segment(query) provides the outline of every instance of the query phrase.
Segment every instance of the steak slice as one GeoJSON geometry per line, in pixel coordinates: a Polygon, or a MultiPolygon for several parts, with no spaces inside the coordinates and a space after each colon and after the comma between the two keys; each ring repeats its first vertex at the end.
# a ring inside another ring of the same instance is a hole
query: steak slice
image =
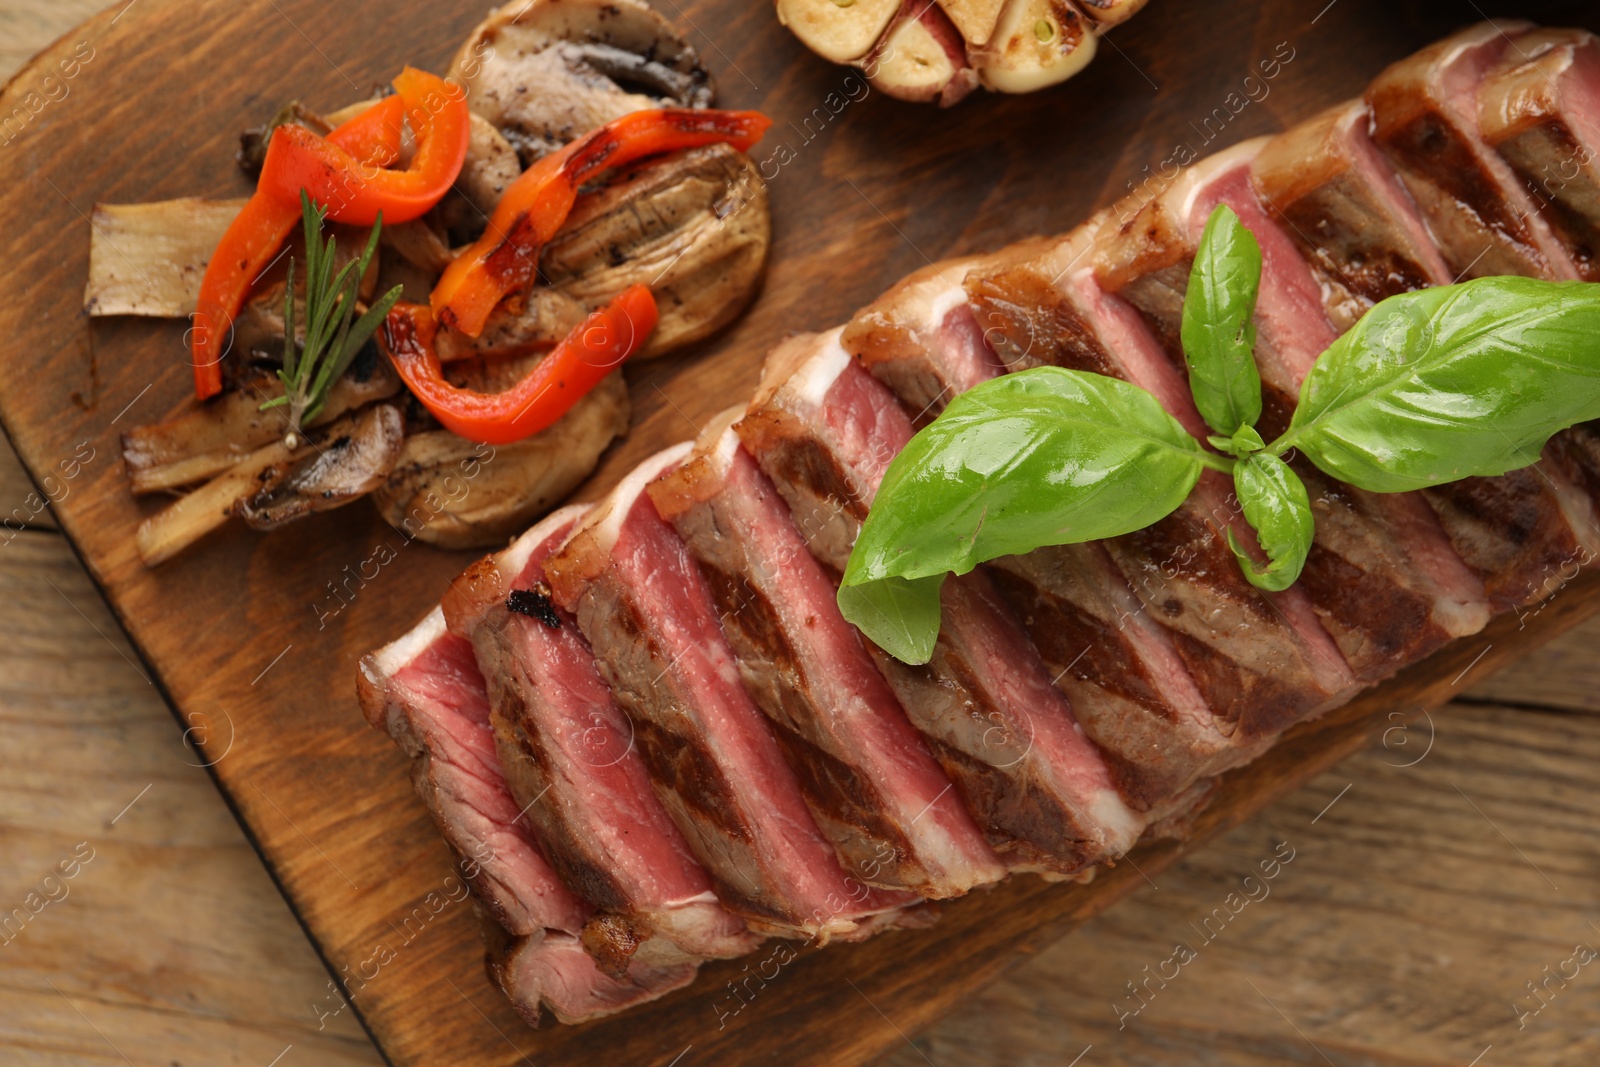
{"type": "MultiPolygon", "coordinates": [[[[1423,285],[1448,284],[1453,277],[1442,261],[1422,255],[1415,236],[1426,231],[1408,196],[1395,195],[1386,163],[1367,152],[1349,148],[1351,140],[1359,140],[1359,120],[1340,120],[1334,126],[1351,125],[1343,134],[1317,138],[1300,129],[1273,139],[1254,161],[1252,176],[1256,187],[1292,226],[1297,238],[1311,237],[1310,263],[1324,263],[1338,276],[1365,279],[1371,299],[1381,299],[1423,285]],[[1420,272],[1362,273],[1373,258],[1414,263],[1420,272]],[[1372,240],[1350,244],[1340,235],[1359,230],[1372,240]],[[1331,163],[1317,151],[1317,144],[1337,158],[1331,163]],[[1330,216],[1337,221],[1319,227],[1318,216],[1330,216]],[[1386,258],[1380,249],[1389,241],[1395,242],[1386,258]],[[1310,176],[1327,176],[1325,185],[1317,185],[1310,176]],[[1385,227],[1375,220],[1397,220],[1385,227]]],[[[1518,610],[1540,600],[1561,583],[1550,581],[1577,561],[1588,562],[1600,545],[1593,509],[1575,482],[1593,461],[1585,450],[1565,447],[1572,430],[1558,436],[1537,467],[1496,478],[1469,478],[1422,492],[1438,517],[1455,553],[1485,586],[1485,595],[1492,611],[1518,610]]],[[[1331,501],[1340,490],[1325,479],[1315,500],[1331,501]]],[[[1517,40],[1524,50],[1541,36],[1534,34],[1517,40]]],[[[1327,580],[1342,582],[1335,570],[1327,580]]],[[[1318,513],[1320,539],[1324,515],[1318,513]]]]}
{"type": "MultiPolygon", "coordinates": [[[[942,628],[931,661],[922,667],[904,664],[869,644],[869,649],[914,726],[922,732],[992,846],[1013,869],[1031,867],[1069,875],[1130,849],[1145,822],[1124,803],[1105,759],[1079,728],[1068,700],[1056,689],[1035,648],[999,597],[986,571],[947,578],[942,591],[942,628]]],[[[888,464],[913,436],[912,423],[891,392],[848,356],[835,329],[826,335],[793,337],[768,355],[754,400],[734,430],[782,495],[814,556],[835,575],[841,573],[888,464]]]]}
{"type": "MultiPolygon", "coordinates": [[[[1482,581],[1468,566],[1421,495],[1377,494],[1342,485],[1301,458],[1290,462],[1306,486],[1316,523],[1316,538],[1298,586],[1360,682],[1374,682],[1423,657],[1455,637],[1479,631],[1490,613],[1482,581]]],[[[1263,384],[1262,434],[1270,440],[1288,426],[1305,376],[1337,335],[1325,312],[1322,287],[1290,237],[1266,215],[1252,185],[1252,170],[1270,142],[1263,139],[1241,144],[1191,168],[1182,183],[1133,219],[1157,218],[1161,241],[1151,240],[1151,225],[1130,238],[1126,229],[1092,237],[1117,263],[1130,261],[1116,246],[1133,245],[1149,263],[1167,263],[1143,277],[1124,275],[1122,290],[1157,326],[1171,367],[1185,367],[1180,340],[1181,308],[1194,248],[1215,205],[1225,202],[1254,234],[1262,250],[1263,266],[1256,316],[1256,357],[1263,384]]],[[[1091,271],[1079,271],[1080,307],[1095,307],[1091,271]]]]}
{"type": "Polygon", "coordinates": [[[1371,112],[1364,100],[1339,105],[1268,140],[1251,165],[1251,181],[1264,204],[1285,229],[1319,281],[1327,314],[1338,333],[1349,329],[1374,304],[1391,295],[1451,281],[1452,275],[1407,192],[1373,144],[1370,134],[1371,112]]]}
{"type": "Polygon", "coordinates": [[[621,978],[604,974],[587,954],[570,952],[590,915],[589,907],[563,884],[520,819],[520,812],[502,773],[492,736],[488,693],[468,642],[448,632],[442,611],[436,608],[406,635],[361,659],[357,693],[368,722],[384,729],[412,759],[412,780],[488,916],[485,928],[491,946],[490,971],[522,1016],[537,1026],[542,1004],[564,1022],[579,1022],[657,998],[692,981],[698,968],[691,961],[658,968],[633,962],[621,978]],[[512,952],[521,963],[516,969],[496,968],[495,957],[512,952]]]}
{"type": "Polygon", "coordinates": [[[1521,35],[1499,64],[1488,73],[1478,95],[1479,133],[1518,174],[1585,281],[1600,280],[1600,115],[1600,40],[1585,30],[1538,30],[1521,35]]]}
{"type": "Polygon", "coordinates": [[[583,941],[606,972],[621,977],[633,956],[657,965],[704,958],[729,958],[750,951],[760,940],[718,902],[711,881],[654,791],[631,725],[594,667],[594,657],[573,619],[549,600],[541,565],[589,508],[576,506],[557,510],[502,551],[475,563],[454,581],[442,604],[450,631],[470,640],[488,689],[496,748],[511,792],[533,824],[546,854],[565,882],[597,911],[583,930],[583,941]]]}
{"type": "Polygon", "coordinates": [[[912,890],[931,899],[949,898],[1004,877],[1006,872],[875,665],[858,632],[838,613],[835,584],[809,552],[782,499],[731,430],[731,413],[705,430],[694,453],[648,488],[657,510],[684,539],[709,584],[747,689],[772,721],[817,820],[855,876],[877,887],[912,890]]]}
{"type": "Polygon", "coordinates": [[[859,311],[844,328],[840,344],[893,392],[913,415],[913,424],[920,428],[938,415],[950,398],[992,377],[1001,369],[974,317],[962,282],[969,269],[985,261],[982,256],[940,261],[911,274],[859,311]]]}
{"type": "Polygon", "coordinates": [[[633,960],[624,979],[614,979],[603,974],[576,934],[553,930],[535,938],[513,938],[495,923],[485,921],[486,966],[491,979],[505,993],[520,1016],[532,1026],[539,1026],[541,1004],[562,1023],[571,1024],[612,1015],[686,985],[694,979],[698,967],[691,962],[657,966],[633,960]]]}
{"type": "MultiPolygon", "coordinates": [[[[1102,545],[1067,545],[995,561],[991,575],[1020,616],[1056,685],[1068,696],[1082,725],[1103,749],[1124,797],[1138,810],[1157,812],[1199,777],[1247,759],[1224,733],[1178,655],[1174,635],[1151,619],[1102,545]]],[[[963,280],[975,268],[1026,257],[1047,243],[1028,242],[991,257],[954,261],[918,273],[857,314],[841,335],[841,343],[913,410],[924,410],[923,422],[950,397],[1006,369],[984,337],[996,335],[1005,320],[989,307],[981,311],[988,326],[982,332],[963,280]],[[972,328],[947,331],[937,327],[943,322],[972,323],[972,328]],[[972,337],[985,349],[981,359],[970,357],[972,337]]],[[[846,550],[855,536],[847,525],[834,524],[846,550]]],[[[816,537],[807,520],[801,526],[816,537]]]]}
{"type": "Polygon", "coordinates": [[[1565,279],[1578,278],[1577,267],[1535,202],[1502,159],[1479,136],[1479,91],[1486,74],[1519,46],[1512,43],[1530,28],[1528,23],[1503,20],[1477,24],[1390,66],[1370,85],[1365,97],[1374,114],[1374,139],[1404,182],[1437,240],[1454,279],[1508,274],[1565,279]]]}
{"type": "Polygon", "coordinates": [[[713,877],[719,897],[758,930],[819,940],[861,936],[902,919],[899,909],[916,898],[873,890],[846,873],[807,807],[800,780],[789,766],[773,730],[742,684],[739,665],[721,630],[711,592],[680,539],[659,516],[643,487],[688,454],[689,444],[656,455],[629,474],[577,527],[565,545],[543,562],[555,602],[573,617],[594,651],[597,668],[632,721],[639,748],[665,806],[713,877]]]}

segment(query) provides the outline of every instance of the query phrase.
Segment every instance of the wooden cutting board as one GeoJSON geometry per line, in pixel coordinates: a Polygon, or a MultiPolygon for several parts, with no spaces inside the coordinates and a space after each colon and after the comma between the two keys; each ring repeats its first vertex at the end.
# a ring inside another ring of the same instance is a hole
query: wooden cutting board
{"type": "MultiPolygon", "coordinates": [[[[265,859],[379,1045],[395,1064],[841,1064],[867,1062],[1011,963],[1112,902],[1196,843],[1239,821],[1421,708],[1437,705],[1498,665],[1600,608],[1599,582],[1582,577],[1528,619],[1507,618],[1289,739],[1257,764],[1228,776],[1189,844],[1148,846],[1087,886],[1053,887],[1025,878],[949,905],[935,927],[773,962],[768,954],[708,966],[692,988],[614,1019],[580,1027],[526,1028],[485,980],[476,925],[444,847],[411,790],[401,753],[361,720],[352,692],[356,659],[410,626],[472,557],[407,543],[362,503],[265,537],[232,529],[155,573],[138,564],[131,534],[153,505],[133,502],[120,467],[118,433],[178,409],[190,386],[181,327],[168,323],[87,320],[80,311],[92,204],[246,192],[231,159],[236,134],[293,96],[329,108],[363,96],[407,61],[440,70],[481,12],[479,5],[133,0],[95,18],[34,60],[0,93],[0,223],[8,237],[0,274],[12,296],[0,305],[0,417],[35,480],[265,859]]],[[[896,104],[801,49],[776,23],[768,4],[743,0],[663,0],[660,8],[687,28],[720,81],[723,104],[766,109],[778,123],[754,154],[772,177],[776,243],[765,291],[749,315],[700,351],[632,371],[636,424],[583,493],[594,497],[646,453],[693,434],[703,419],[751,390],[762,353],[787,331],[832,326],[904,273],[944,255],[987,249],[1035,232],[1059,232],[1154,172],[1185,143],[1202,153],[1286,125],[1354,93],[1385,64],[1474,18],[1473,5],[1398,5],[1370,0],[1190,5],[1161,1],[1111,36],[1088,71],[1061,89],[1024,98],[976,97],[952,112],[896,104]]],[[[1589,4],[1522,4],[1519,13],[1554,24],[1597,24],[1589,4]]],[[[307,1013],[351,1011],[334,989],[307,1013]]]]}

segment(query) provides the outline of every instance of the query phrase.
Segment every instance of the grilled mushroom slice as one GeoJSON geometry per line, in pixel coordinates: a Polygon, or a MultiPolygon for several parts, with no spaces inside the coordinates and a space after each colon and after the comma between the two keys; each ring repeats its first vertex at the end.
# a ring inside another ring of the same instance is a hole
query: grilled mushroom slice
{"type": "Polygon", "coordinates": [[[771,227],[767,188],[750,158],[725,145],[717,144],[679,152],[628,171],[599,193],[581,199],[564,227],[541,252],[541,274],[554,289],[589,309],[597,308],[637,281],[651,285],[661,312],[657,328],[636,358],[651,358],[703,339],[735,319],[758,289],[770,243],[771,227]]]}
{"type": "MultiPolygon", "coordinates": [[[[399,456],[403,421],[395,405],[379,404],[345,416],[323,430],[306,433],[292,450],[281,439],[251,452],[229,468],[142,522],[136,534],[136,546],[145,565],[153,567],[175,556],[238,513],[242,504],[290,480],[314,497],[299,514],[336,507],[355,499],[348,491],[362,484],[362,467],[370,479],[379,468],[385,475],[399,456]],[[344,465],[341,470],[321,457],[332,450],[344,465]],[[310,469],[321,463],[315,476],[310,469]]],[[[262,509],[252,504],[245,509],[260,514],[262,509]]]]}
{"type": "MultiPolygon", "coordinates": [[[[283,437],[289,425],[281,407],[262,411],[261,403],[283,393],[282,383],[275,375],[257,368],[229,386],[219,397],[165,422],[135,428],[122,436],[122,454],[135,495],[181,488],[212,477],[235,466],[263,446],[283,437]]],[[[322,425],[368,403],[396,395],[401,385],[386,359],[360,357],[330,389],[325,406],[312,426],[322,425]]]]}
{"type": "Polygon", "coordinates": [[[613,373],[585,396],[554,426],[512,445],[481,446],[448,431],[438,430],[412,434],[387,482],[373,494],[374,503],[387,522],[406,536],[446,548],[498,546],[554,506],[589,475],[609,442],[627,430],[631,412],[628,393],[620,374],[613,373]]]}
{"type": "Polygon", "coordinates": [[[513,0],[493,12],[469,37],[452,63],[451,76],[467,88],[471,109],[499,129],[517,150],[525,166],[584,132],[630,112],[660,106],[705,107],[713,96],[714,87],[696,52],[666,19],[640,0],[513,0]]]}
{"type": "Polygon", "coordinates": [[[259,472],[253,491],[234,500],[231,511],[254,529],[269,530],[312,513],[339,507],[371,492],[383,484],[401,456],[405,438],[403,417],[397,405],[379,402],[332,426],[310,450],[301,449],[294,459],[270,465],[259,472]]]}
{"type": "Polygon", "coordinates": [[[546,286],[538,286],[526,292],[507,297],[491,312],[480,335],[475,339],[447,327],[440,328],[435,339],[436,350],[442,362],[448,363],[473,358],[501,358],[542,352],[561,342],[583,319],[589,310],[572,297],[546,286]]]}

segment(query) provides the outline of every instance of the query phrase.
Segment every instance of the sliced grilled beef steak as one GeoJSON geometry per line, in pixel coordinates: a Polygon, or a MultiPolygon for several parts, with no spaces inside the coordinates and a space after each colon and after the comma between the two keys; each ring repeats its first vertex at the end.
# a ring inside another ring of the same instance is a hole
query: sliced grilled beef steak
{"type": "MultiPolygon", "coordinates": [[[[1293,224],[1296,237],[1311,264],[1324,263],[1337,277],[1362,279],[1371,299],[1381,299],[1416,287],[1449,283],[1453,277],[1440,258],[1426,256],[1416,240],[1427,232],[1409,196],[1396,195],[1386,163],[1367,152],[1350,148],[1352,139],[1359,140],[1359,121],[1353,120],[1345,133],[1318,137],[1301,128],[1272,139],[1255,159],[1252,176],[1256,186],[1293,224]],[[1372,260],[1410,263],[1421,271],[1364,272],[1372,260]],[[1321,213],[1349,222],[1319,228],[1315,221],[1321,213]],[[1343,236],[1356,229],[1367,238],[1351,242],[1343,236]],[[1320,186],[1309,176],[1325,176],[1320,186]]],[[[1580,449],[1563,466],[1546,459],[1536,468],[1493,479],[1469,478],[1422,493],[1439,518],[1453,550],[1483,584],[1492,610],[1516,610],[1545,596],[1550,576],[1566,570],[1574,560],[1589,560],[1600,545],[1592,509],[1575,489],[1572,470],[1588,460],[1580,449]]],[[[1399,515],[1396,543],[1416,548],[1426,543],[1404,535],[1423,518],[1399,515]]],[[[1347,491],[1323,479],[1314,499],[1322,503],[1345,495],[1347,491]]],[[[1323,514],[1318,513],[1319,541],[1332,546],[1323,514]]],[[[1326,579],[1343,584],[1336,569],[1326,579]]],[[[1437,166],[1453,165],[1446,154],[1437,166]]],[[[1366,493],[1349,497],[1359,505],[1366,493]]],[[[1308,568],[1308,582],[1320,581],[1308,568]]]]}
{"type": "Polygon", "coordinates": [[[912,411],[914,425],[921,427],[934,419],[951,397],[995,375],[1000,369],[971,310],[962,283],[967,271],[982,261],[981,257],[945,260],[911,274],[859,312],[844,329],[840,343],[912,411]]]}
{"type": "Polygon", "coordinates": [[[876,886],[911,891],[940,900],[1004,877],[1004,869],[873,662],[859,633],[839,615],[834,583],[809,552],[782,499],[733,433],[730,413],[706,430],[692,455],[648,489],[658,511],[681,535],[706,576],[748,690],[773,722],[820,826],[854,875],[876,886]]]}
{"type": "Polygon", "coordinates": [[[541,565],[589,508],[578,506],[561,509],[534,526],[509,547],[472,565],[453,584],[442,605],[451,631],[470,640],[487,685],[497,752],[511,792],[534,826],[546,854],[565,882],[597,910],[584,929],[583,941],[605,971],[620,977],[633,957],[658,966],[688,959],[732,957],[751,950],[760,940],[718,902],[710,879],[658,798],[635,741],[633,725],[595,669],[593,654],[571,617],[549,602],[541,565]]]}
{"type": "Polygon", "coordinates": [[[1299,249],[1321,284],[1325,309],[1336,330],[1345,332],[1374,304],[1388,296],[1450,281],[1451,274],[1404,187],[1378,152],[1370,137],[1371,112],[1363,99],[1339,105],[1269,140],[1251,164],[1251,180],[1260,198],[1299,249]]]}
{"type": "MultiPolygon", "coordinates": [[[[1480,630],[1488,619],[1488,602],[1481,581],[1462,559],[1422,497],[1412,494],[1374,494],[1336,483],[1302,458],[1291,462],[1309,492],[1318,533],[1298,587],[1360,681],[1373,682],[1424,656],[1452,638],[1480,630]]],[[[1198,163],[1170,190],[1133,217],[1134,228],[1147,221],[1143,230],[1106,229],[1093,238],[1109,261],[1122,269],[1123,290],[1169,342],[1166,353],[1173,368],[1185,366],[1178,334],[1181,327],[1181,304],[1194,249],[1208,217],[1219,203],[1226,203],[1253,233],[1262,249],[1263,265],[1256,315],[1256,357],[1263,384],[1262,434],[1270,440],[1288,426],[1305,376],[1337,335],[1324,310],[1323,290],[1292,240],[1265,212],[1251,184],[1252,169],[1269,142],[1258,138],[1198,163]],[[1142,278],[1124,265],[1138,261],[1125,250],[1130,246],[1149,262],[1168,264],[1142,278]]],[[[1087,272],[1081,272],[1080,288],[1095,284],[1087,272]]],[[[1092,308],[1096,299],[1087,294],[1079,303],[1092,308]]]]}
{"type": "MultiPolygon", "coordinates": [[[[1013,869],[1030,866],[1068,875],[1130,849],[1145,822],[1121,800],[1106,761],[1084,734],[1029,639],[998,596],[985,570],[947,579],[942,592],[942,630],[930,663],[920,667],[904,664],[874,648],[870,649],[914,725],[921,731],[996,851],[1013,869]]],[[[735,430],[785,500],[813,555],[833,573],[840,574],[889,462],[911,440],[912,423],[891,392],[845,353],[837,332],[792,338],[768,356],[755,397],[735,430]]]]}
{"type": "Polygon", "coordinates": [[[688,963],[654,966],[635,959],[624,978],[616,980],[603,974],[576,934],[552,930],[536,938],[511,938],[495,922],[484,923],[488,973],[529,1025],[539,1026],[541,1006],[549,1010],[561,1023],[573,1024],[614,1014],[689,984],[696,977],[696,964],[688,963]]]}
{"type": "Polygon", "coordinates": [[[666,806],[717,883],[717,894],[756,928],[788,936],[827,938],[861,936],[897,918],[892,913],[915,898],[873,890],[846,874],[805,803],[801,782],[790,768],[771,726],[744,688],[734,654],[723,635],[709,588],[678,536],[659,516],[643,486],[687,455],[689,444],[658,454],[630,474],[585,519],[561,550],[543,563],[555,601],[576,618],[619,705],[629,713],[641,752],[666,806]]]}
{"type": "Polygon", "coordinates": [[[579,1022],[659,997],[692,981],[697,969],[691,961],[660,968],[634,962],[620,978],[605,975],[578,945],[578,936],[591,914],[587,905],[564,885],[523,823],[500,767],[491,730],[489,696],[468,642],[448,632],[442,611],[436,608],[406,635],[361,659],[357,692],[368,722],[384,729],[413,760],[412,780],[486,911],[491,941],[521,962],[514,968],[497,967],[492,956],[490,970],[519,1012],[536,1026],[542,1004],[564,1022],[579,1022]]]}
{"type": "MultiPolygon", "coordinates": [[[[1125,798],[1141,811],[1158,810],[1197,778],[1247,758],[1224,732],[1183,663],[1173,635],[1151,618],[1101,545],[1073,545],[1039,549],[1029,555],[996,561],[992,576],[1019,613],[1055,683],[1067,694],[1082,725],[1103,749],[1125,798]]],[[[1007,318],[994,307],[973,305],[962,280],[976,269],[1026,260],[1038,245],[1030,241],[992,257],[959,261],[918,273],[858,314],[841,336],[841,344],[890,387],[911,410],[921,410],[933,395],[935,412],[952,395],[988,379],[1005,367],[984,337],[998,337],[1007,318]],[[977,324],[980,313],[986,325],[976,336],[985,351],[982,359],[969,358],[971,330],[943,331],[936,324],[949,320],[977,324]]],[[[842,544],[854,538],[848,528],[835,524],[842,544]]]]}
{"type": "Polygon", "coordinates": [[[1486,77],[1477,100],[1481,135],[1517,173],[1585,280],[1600,281],[1600,39],[1582,30],[1536,30],[1519,36],[1502,60],[1486,77]]]}
{"type": "Polygon", "coordinates": [[[1486,73],[1517,47],[1513,42],[1531,27],[1526,23],[1504,20],[1477,24],[1390,66],[1370,86],[1365,97],[1374,114],[1374,139],[1401,177],[1437,240],[1454,279],[1509,274],[1566,279],[1578,277],[1575,265],[1535,203],[1502,160],[1479,137],[1479,90],[1486,73]]]}

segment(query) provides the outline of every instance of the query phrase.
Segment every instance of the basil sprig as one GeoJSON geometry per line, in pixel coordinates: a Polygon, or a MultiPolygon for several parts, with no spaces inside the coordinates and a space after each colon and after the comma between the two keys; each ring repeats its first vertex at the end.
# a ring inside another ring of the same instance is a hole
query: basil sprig
{"type": "Polygon", "coordinates": [[[1142,389],[1117,379],[1048,366],[1001,377],[961,394],[892,461],[848,563],[839,594],[840,611],[883,648],[906,662],[926,662],[938,636],[940,587],[946,573],[965,573],[981,562],[1042,547],[1118,536],[1151,525],[1180,506],[1206,468],[1231,473],[1243,518],[1256,535],[1253,547],[1228,530],[1227,539],[1248,581],[1267,591],[1285,590],[1299,577],[1313,543],[1314,521],[1306,488],[1283,457],[1292,449],[1335,479],[1375,493],[1413,490],[1471,476],[1492,476],[1534,463],[1550,436],[1579,422],[1600,418],[1600,285],[1497,277],[1399,295],[1381,302],[1321,356],[1305,382],[1289,430],[1268,444],[1253,426],[1261,413],[1261,384],[1253,353],[1253,313],[1262,270],[1259,245],[1233,212],[1220,206],[1209,219],[1197,251],[1185,300],[1181,333],[1194,402],[1213,433],[1209,451],[1142,389]]]}

